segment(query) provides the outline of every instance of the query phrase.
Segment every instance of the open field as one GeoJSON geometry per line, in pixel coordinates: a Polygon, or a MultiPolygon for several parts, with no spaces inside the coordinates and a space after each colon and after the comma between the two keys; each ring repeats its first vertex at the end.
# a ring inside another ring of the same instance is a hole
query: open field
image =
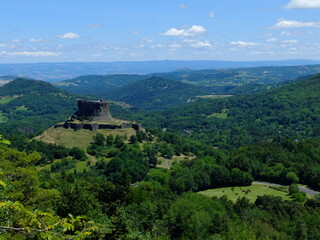
{"type": "Polygon", "coordinates": [[[15,95],[11,96],[6,96],[0,97],[0,104],[6,104],[15,99],[22,96],[23,95],[15,95]]]}
{"type": "Polygon", "coordinates": [[[207,118],[211,118],[213,117],[223,119],[227,118],[229,109],[222,109],[221,112],[217,113],[213,113],[207,116],[207,118]]]}
{"type": "Polygon", "coordinates": [[[55,128],[51,127],[40,135],[34,138],[35,139],[43,141],[49,143],[53,143],[62,145],[68,148],[77,147],[85,150],[93,140],[93,135],[94,137],[97,133],[101,133],[106,136],[111,134],[114,135],[118,135],[125,136],[129,137],[136,134],[135,130],[131,128],[123,129],[101,129],[94,131],[86,130],[84,129],[76,131],[70,128],[69,129],[61,128],[55,128]]]}
{"type": "Polygon", "coordinates": [[[16,108],[15,111],[28,111],[28,108],[24,106],[20,106],[16,108]]]}
{"type": "Polygon", "coordinates": [[[213,118],[213,117],[222,119],[226,119],[228,115],[228,113],[213,113],[210,115],[206,117],[209,118],[213,118]]]}
{"type": "MultiPolygon", "coordinates": [[[[73,173],[76,168],[76,171],[80,173],[84,171],[85,169],[88,170],[89,170],[89,167],[94,165],[96,163],[91,160],[83,161],[75,161],[75,167],[68,170],[66,171],[71,173],[73,173]],[[88,161],[90,161],[90,165],[88,165],[88,161]]],[[[37,167],[38,170],[51,170],[51,166],[54,162],[55,163],[61,162],[61,159],[55,159],[52,163],[37,167]]],[[[74,161],[72,160],[70,159],[70,161],[74,161]]],[[[52,174],[54,174],[53,172],[52,174]]]]}
{"type": "Polygon", "coordinates": [[[107,101],[111,104],[112,104],[122,107],[126,109],[132,108],[133,107],[129,104],[124,102],[116,101],[109,101],[111,100],[107,101]]]}
{"type": "Polygon", "coordinates": [[[170,169],[173,163],[178,162],[185,160],[191,160],[196,157],[192,156],[189,156],[181,155],[179,156],[174,156],[170,159],[169,159],[162,157],[158,157],[159,164],[157,164],[157,167],[164,168],[166,168],[170,169]]]}
{"type": "Polygon", "coordinates": [[[17,97],[4,97],[0,98],[0,104],[6,104],[15,99],[17,97]]]}
{"type": "Polygon", "coordinates": [[[234,96],[232,95],[205,95],[201,96],[197,96],[198,98],[207,99],[220,99],[234,96]]]}
{"type": "Polygon", "coordinates": [[[234,187],[222,188],[212,189],[204,191],[198,193],[209,197],[221,197],[225,195],[231,200],[234,202],[239,198],[245,197],[247,198],[252,202],[256,201],[257,196],[267,195],[278,196],[282,198],[284,200],[290,200],[288,193],[270,188],[268,186],[261,184],[252,184],[251,186],[243,187],[234,187]],[[245,193],[247,190],[248,194],[245,193]]]}

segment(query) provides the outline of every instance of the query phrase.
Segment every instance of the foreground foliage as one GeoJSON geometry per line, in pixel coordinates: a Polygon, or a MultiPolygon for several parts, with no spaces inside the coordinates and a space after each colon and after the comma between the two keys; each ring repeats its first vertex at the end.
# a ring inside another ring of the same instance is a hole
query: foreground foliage
{"type": "MultiPolygon", "coordinates": [[[[38,143],[29,143],[29,152],[22,152],[6,145],[9,141],[3,141],[0,147],[1,190],[0,195],[0,230],[2,239],[154,239],[212,239],[235,240],[240,238],[247,239],[317,239],[320,235],[320,204],[317,200],[285,201],[275,196],[259,196],[253,203],[244,197],[232,202],[225,197],[219,198],[210,198],[191,192],[222,186],[249,185],[253,179],[250,173],[251,167],[245,170],[241,164],[231,160],[242,154],[253,152],[240,149],[231,153],[212,148],[180,137],[171,133],[162,133],[152,129],[131,137],[127,141],[121,137],[107,136],[97,134],[88,150],[93,154],[102,158],[96,165],[89,166],[85,172],[66,171],[62,169],[52,172],[45,170],[38,171],[35,167],[42,158],[40,154],[30,148],[42,145],[42,152],[47,149],[62,150],[61,148],[38,143]],[[187,160],[175,163],[171,169],[155,168],[154,158],[161,155],[171,158],[170,154],[181,154],[193,156],[193,160],[187,160]],[[167,149],[172,149],[173,153],[169,153],[167,149]]],[[[16,146],[24,146],[16,135],[11,145],[16,146]]],[[[296,149],[303,150],[308,141],[300,144],[296,143],[296,149]]],[[[318,144],[310,144],[308,150],[317,149],[318,144]]],[[[266,155],[272,156],[271,152],[265,152],[266,155]]],[[[296,191],[292,188],[292,194],[296,191]]]]}

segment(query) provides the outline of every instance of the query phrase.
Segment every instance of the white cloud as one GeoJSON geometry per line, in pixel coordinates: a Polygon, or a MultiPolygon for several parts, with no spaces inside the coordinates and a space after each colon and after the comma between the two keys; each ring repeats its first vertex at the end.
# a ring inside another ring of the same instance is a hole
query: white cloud
{"type": "Polygon", "coordinates": [[[11,41],[11,42],[16,43],[20,43],[22,41],[19,39],[14,39],[12,40],[11,41]]]}
{"type": "Polygon", "coordinates": [[[141,33],[138,31],[133,31],[132,34],[137,35],[141,33]]]}
{"type": "Polygon", "coordinates": [[[152,43],[154,40],[149,38],[145,38],[141,40],[138,45],[137,45],[134,47],[140,48],[144,48],[146,44],[152,43]]]}
{"type": "Polygon", "coordinates": [[[290,36],[295,35],[291,32],[287,31],[284,31],[279,34],[282,36],[290,36]]]}
{"type": "Polygon", "coordinates": [[[193,36],[205,33],[207,31],[203,26],[193,25],[193,26],[187,29],[180,29],[172,28],[165,32],[163,35],[168,36],[193,36]]]}
{"type": "Polygon", "coordinates": [[[215,16],[214,10],[213,12],[212,10],[209,14],[209,18],[214,18],[215,16]]]}
{"type": "Polygon", "coordinates": [[[62,39],[76,39],[80,38],[80,35],[75,33],[69,32],[71,33],[66,33],[62,35],[57,36],[62,39]]]}
{"type": "Polygon", "coordinates": [[[3,48],[13,48],[14,46],[15,45],[9,44],[0,43],[0,47],[3,48]]]}
{"type": "Polygon", "coordinates": [[[211,47],[211,45],[209,41],[196,41],[198,42],[191,43],[190,46],[194,48],[204,48],[211,47]]]}
{"type": "Polygon", "coordinates": [[[284,43],[291,43],[294,44],[299,42],[296,40],[285,40],[281,42],[284,43]]]}
{"type": "Polygon", "coordinates": [[[272,27],[274,29],[281,29],[298,28],[304,28],[309,27],[316,28],[320,28],[320,23],[318,22],[308,22],[298,21],[290,20],[280,19],[279,22],[272,27]]]}
{"type": "Polygon", "coordinates": [[[163,48],[166,46],[163,44],[157,44],[150,46],[150,48],[155,49],[159,48],[163,48]]]}
{"type": "Polygon", "coordinates": [[[43,41],[43,39],[38,39],[33,38],[29,39],[29,41],[30,42],[34,43],[43,41]]]}
{"type": "Polygon", "coordinates": [[[236,42],[230,42],[231,45],[239,46],[240,47],[251,47],[259,45],[258,43],[248,42],[243,41],[240,41],[236,42]]]}
{"type": "Polygon", "coordinates": [[[86,27],[89,28],[94,29],[103,27],[102,26],[102,24],[87,24],[86,27]]]}
{"type": "Polygon", "coordinates": [[[163,35],[168,36],[188,36],[191,35],[187,33],[186,30],[183,29],[179,30],[175,28],[172,28],[170,29],[163,34],[163,35]]]}
{"type": "Polygon", "coordinates": [[[15,56],[24,56],[39,57],[56,56],[62,55],[60,54],[62,53],[52,52],[40,51],[34,52],[26,51],[14,52],[0,51],[0,55],[15,56]]]}
{"type": "Polygon", "coordinates": [[[294,32],[288,31],[284,31],[279,34],[282,36],[303,36],[309,34],[313,34],[316,32],[310,31],[292,31],[294,32]]]}
{"type": "Polygon", "coordinates": [[[203,26],[200,26],[194,25],[186,31],[188,31],[188,32],[194,35],[201,34],[207,31],[203,26]]]}
{"type": "Polygon", "coordinates": [[[181,4],[178,6],[182,9],[186,9],[187,7],[187,5],[185,4],[181,4]]]}
{"type": "Polygon", "coordinates": [[[320,8],[320,0],[292,0],[285,6],[283,7],[288,8],[299,9],[316,8],[320,8]]]}
{"type": "Polygon", "coordinates": [[[201,40],[193,39],[183,39],[182,42],[191,43],[193,43],[199,41],[201,40]]]}
{"type": "Polygon", "coordinates": [[[265,40],[267,41],[265,42],[276,42],[278,40],[275,38],[270,38],[265,40]]]}
{"type": "Polygon", "coordinates": [[[151,43],[155,40],[149,38],[145,38],[142,40],[146,43],[151,43]]]}

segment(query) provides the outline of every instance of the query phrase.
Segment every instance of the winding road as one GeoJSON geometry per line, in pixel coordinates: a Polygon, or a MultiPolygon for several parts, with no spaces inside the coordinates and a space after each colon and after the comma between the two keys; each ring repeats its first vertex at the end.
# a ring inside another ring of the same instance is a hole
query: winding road
{"type": "MultiPolygon", "coordinates": [[[[315,191],[307,187],[303,186],[298,186],[298,187],[301,192],[305,192],[305,193],[309,194],[314,197],[315,195],[320,193],[320,192],[315,191]]],[[[281,186],[286,187],[288,188],[289,186],[282,185],[273,183],[258,181],[255,181],[251,183],[260,184],[271,186],[276,186],[280,187],[281,186]]]]}

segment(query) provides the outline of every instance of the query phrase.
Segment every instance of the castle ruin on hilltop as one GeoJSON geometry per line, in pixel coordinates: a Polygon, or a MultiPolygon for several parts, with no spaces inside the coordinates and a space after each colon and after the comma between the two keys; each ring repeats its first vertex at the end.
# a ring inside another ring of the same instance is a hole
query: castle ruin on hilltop
{"type": "Polygon", "coordinates": [[[82,100],[82,99],[77,101],[78,106],[78,110],[74,113],[73,117],[79,120],[82,119],[90,119],[90,118],[96,122],[100,122],[113,121],[112,117],[110,113],[109,106],[108,102],[100,100],[101,101],[90,101],[82,100]]]}
{"type": "Polygon", "coordinates": [[[109,103],[103,100],[97,101],[91,101],[81,99],[77,100],[78,109],[73,115],[69,117],[69,119],[62,124],[55,125],[55,128],[62,127],[67,128],[71,128],[75,130],[87,129],[92,131],[100,129],[117,129],[132,128],[139,132],[142,129],[139,123],[126,121],[112,118],[109,108],[109,103]]]}

